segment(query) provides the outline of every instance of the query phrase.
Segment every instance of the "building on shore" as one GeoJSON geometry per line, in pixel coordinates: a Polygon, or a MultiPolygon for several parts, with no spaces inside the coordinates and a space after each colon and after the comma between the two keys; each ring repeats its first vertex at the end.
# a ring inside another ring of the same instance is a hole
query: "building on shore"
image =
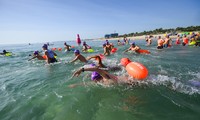
{"type": "Polygon", "coordinates": [[[110,33],[112,34],[107,34],[103,37],[108,38],[114,38],[118,37],[118,33],[110,33]]]}

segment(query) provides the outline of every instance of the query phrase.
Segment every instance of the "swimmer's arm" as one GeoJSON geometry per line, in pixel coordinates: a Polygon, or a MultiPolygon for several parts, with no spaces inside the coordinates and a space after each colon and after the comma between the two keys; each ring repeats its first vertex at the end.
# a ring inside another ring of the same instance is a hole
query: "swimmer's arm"
{"type": "Polygon", "coordinates": [[[89,60],[96,57],[92,56],[91,57],[87,57],[87,60],[89,60]]]}
{"type": "Polygon", "coordinates": [[[32,58],[27,61],[29,61],[36,58],[36,56],[32,57],[32,58]]]}
{"type": "Polygon", "coordinates": [[[96,55],[94,56],[87,57],[87,60],[89,60],[93,58],[96,58],[98,56],[96,55]]]}
{"type": "Polygon", "coordinates": [[[107,77],[108,74],[109,76],[109,73],[96,67],[91,67],[93,68],[82,68],[75,72],[72,77],[76,76],[77,78],[82,72],[87,71],[93,71],[91,72],[95,71],[98,72],[105,80],[107,77]]]}
{"type": "Polygon", "coordinates": [[[106,55],[107,51],[106,53],[106,48],[104,48],[104,52],[103,55],[106,55]]]}
{"type": "Polygon", "coordinates": [[[47,57],[46,61],[48,65],[49,63],[50,65],[50,62],[49,55],[46,51],[45,54],[47,57]]]}
{"type": "Polygon", "coordinates": [[[85,83],[76,83],[78,84],[72,84],[67,86],[70,88],[74,88],[78,86],[84,86],[89,84],[85,83]]]}
{"type": "Polygon", "coordinates": [[[128,48],[128,49],[123,52],[127,52],[132,48],[128,48]]]}
{"type": "Polygon", "coordinates": [[[78,61],[78,56],[77,56],[69,63],[72,63],[76,61],[77,59],[78,61]]]}
{"type": "Polygon", "coordinates": [[[99,73],[100,74],[99,72],[102,72],[104,70],[101,70],[95,67],[91,67],[93,68],[82,68],[78,70],[74,73],[72,77],[76,76],[77,78],[82,72],[87,71],[95,71],[99,73]]]}
{"type": "Polygon", "coordinates": [[[137,46],[132,50],[136,51],[140,49],[141,48],[137,46]]]}

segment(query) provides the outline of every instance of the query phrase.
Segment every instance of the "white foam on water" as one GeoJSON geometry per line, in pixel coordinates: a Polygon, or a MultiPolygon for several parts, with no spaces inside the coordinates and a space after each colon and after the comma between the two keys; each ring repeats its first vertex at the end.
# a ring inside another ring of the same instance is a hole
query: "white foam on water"
{"type": "Polygon", "coordinates": [[[55,95],[59,98],[60,98],[64,97],[60,95],[54,91],[55,95]]]}
{"type": "Polygon", "coordinates": [[[160,74],[156,76],[154,75],[150,76],[146,82],[149,84],[157,85],[155,86],[161,85],[165,86],[170,89],[181,93],[190,94],[188,95],[196,94],[200,94],[200,89],[197,88],[190,85],[188,85],[188,84],[178,80],[174,77],[172,77],[165,75],[160,75],[160,74]]]}
{"type": "Polygon", "coordinates": [[[196,72],[188,72],[188,74],[193,75],[195,77],[196,77],[197,80],[200,80],[200,72],[194,73],[196,72]]]}
{"type": "Polygon", "coordinates": [[[5,83],[4,85],[3,83],[0,87],[1,92],[2,91],[5,91],[6,87],[5,83]]]}

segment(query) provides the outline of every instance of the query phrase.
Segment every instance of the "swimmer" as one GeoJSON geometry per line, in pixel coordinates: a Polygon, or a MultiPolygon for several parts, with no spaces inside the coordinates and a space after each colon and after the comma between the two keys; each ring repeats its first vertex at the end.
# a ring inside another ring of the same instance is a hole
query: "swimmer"
{"type": "Polygon", "coordinates": [[[74,50],[75,58],[69,63],[72,63],[78,60],[82,61],[80,62],[88,63],[88,62],[84,56],[80,54],[80,51],[78,50],[74,50]]]}
{"type": "Polygon", "coordinates": [[[42,47],[45,53],[44,53],[47,57],[46,61],[48,65],[49,64],[52,63],[57,62],[56,58],[53,56],[57,56],[58,55],[51,50],[48,50],[48,48],[47,44],[44,44],[43,47],[42,47]]]}
{"type": "Polygon", "coordinates": [[[157,45],[157,49],[163,49],[163,45],[164,41],[161,37],[160,35],[158,38],[157,45]]]}
{"type": "MultiPolygon", "coordinates": [[[[124,84],[133,85],[135,82],[136,81],[128,76],[130,75],[120,76],[116,76],[111,74],[107,71],[97,67],[93,64],[91,64],[90,67],[85,67],[81,68],[73,73],[72,77],[78,77],[81,73],[86,71],[90,71],[92,72],[91,79],[93,81],[97,83],[103,83],[104,85],[117,84],[124,84]]],[[[74,84],[68,86],[71,88],[76,87],[78,85],[85,85],[88,83],[77,83],[79,84],[74,84]]],[[[122,66],[124,65],[122,64],[121,64],[122,66]]]]}
{"type": "Polygon", "coordinates": [[[110,51],[111,51],[109,47],[106,46],[106,44],[103,44],[103,48],[104,52],[103,55],[109,56],[110,55],[110,51]]]}
{"type": "Polygon", "coordinates": [[[181,41],[180,35],[177,35],[176,44],[176,45],[180,44],[180,39],[181,41]]]}
{"type": "Polygon", "coordinates": [[[87,61],[88,60],[94,59],[97,60],[97,65],[98,63],[97,67],[103,68],[107,68],[102,62],[102,61],[99,55],[95,55],[93,56],[87,57],[87,61]]]}
{"type": "Polygon", "coordinates": [[[124,42],[124,43],[128,44],[130,40],[130,38],[128,41],[127,37],[125,37],[123,38],[124,42]]]}
{"type": "Polygon", "coordinates": [[[95,82],[99,82],[104,84],[106,85],[113,84],[117,84],[121,83],[124,84],[122,83],[128,84],[132,84],[131,82],[133,81],[129,80],[128,81],[128,76],[116,76],[107,72],[107,71],[100,69],[96,67],[91,67],[89,68],[82,68],[74,72],[72,77],[78,77],[82,72],[89,71],[93,72],[91,76],[91,80],[95,82]]]}
{"type": "Polygon", "coordinates": [[[84,40],[83,45],[82,51],[84,52],[88,52],[86,51],[91,48],[89,45],[88,46],[84,40]]]}
{"type": "Polygon", "coordinates": [[[71,46],[69,45],[65,42],[64,45],[66,47],[64,47],[66,51],[70,51],[71,46]]]}
{"type": "Polygon", "coordinates": [[[3,50],[3,53],[0,53],[0,55],[5,55],[9,53],[12,53],[10,52],[5,51],[7,50],[3,50]]]}
{"type": "Polygon", "coordinates": [[[150,46],[152,44],[152,40],[151,37],[153,36],[149,36],[146,40],[147,44],[147,46],[150,46]]]}
{"type": "Polygon", "coordinates": [[[188,44],[189,39],[188,39],[186,35],[185,34],[183,40],[182,44],[184,47],[187,43],[188,44]]]}
{"type": "Polygon", "coordinates": [[[122,43],[120,41],[119,39],[117,45],[118,43],[118,46],[122,45],[122,43]]]}
{"type": "Polygon", "coordinates": [[[45,58],[44,57],[40,55],[38,51],[36,51],[33,53],[33,57],[32,58],[27,61],[29,61],[36,58],[39,60],[45,60],[45,58]]]}
{"type": "Polygon", "coordinates": [[[100,68],[106,68],[103,70],[116,71],[120,71],[122,68],[119,66],[107,66],[103,64],[100,56],[98,55],[93,55],[95,56],[91,56],[86,59],[89,60],[93,59],[97,60],[97,67],[100,68]]]}
{"type": "Polygon", "coordinates": [[[108,50],[111,51],[112,49],[113,47],[114,49],[114,45],[110,43],[108,41],[105,43],[108,50]]]}
{"type": "Polygon", "coordinates": [[[172,43],[172,41],[170,37],[168,36],[170,35],[166,35],[165,41],[164,41],[163,45],[165,48],[170,47],[171,47],[172,43]]]}
{"type": "Polygon", "coordinates": [[[200,33],[197,33],[195,38],[196,42],[195,46],[200,46],[200,33]]]}
{"type": "Polygon", "coordinates": [[[130,47],[126,50],[123,52],[134,51],[138,53],[138,50],[140,50],[140,47],[135,45],[135,42],[133,42],[130,47]]]}

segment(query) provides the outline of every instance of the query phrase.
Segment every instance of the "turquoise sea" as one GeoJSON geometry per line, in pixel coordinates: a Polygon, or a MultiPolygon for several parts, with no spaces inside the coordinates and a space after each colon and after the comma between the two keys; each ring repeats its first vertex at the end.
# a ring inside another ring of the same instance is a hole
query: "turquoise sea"
{"type": "MultiPolygon", "coordinates": [[[[133,86],[123,85],[113,85],[107,86],[96,84],[78,86],[71,89],[68,85],[91,82],[90,77],[88,77],[89,72],[84,72],[79,76],[81,77],[71,78],[73,72],[83,66],[83,64],[79,62],[72,64],[64,64],[74,58],[73,52],[68,53],[56,51],[60,62],[52,65],[45,65],[45,62],[36,60],[28,61],[33,51],[37,50],[41,51],[42,43],[34,44],[30,45],[26,44],[10,45],[0,45],[0,51],[5,49],[14,53],[14,55],[9,57],[0,56],[0,120],[148,120],[200,120],[200,48],[191,46],[177,46],[175,45],[171,48],[166,48],[162,50],[156,50],[156,41],[149,47],[145,46],[145,40],[135,41],[137,45],[144,49],[150,50],[151,54],[148,55],[131,53],[121,53],[130,46],[129,45],[117,46],[117,41],[110,41],[118,47],[118,51],[102,61],[107,65],[118,65],[121,58],[126,57],[130,58],[133,61],[140,62],[148,68],[149,76],[143,81],[137,81],[138,84],[133,86]]],[[[82,53],[85,57],[97,54],[103,53],[102,45],[103,41],[86,41],[93,48],[95,52],[91,53],[82,53]]],[[[49,47],[63,47],[63,42],[54,42],[54,45],[49,47]]],[[[127,74],[125,70],[111,73],[121,76],[127,74]]],[[[74,42],[67,42],[68,44],[73,45],[77,48],[80,49],[74,42]]]]}

